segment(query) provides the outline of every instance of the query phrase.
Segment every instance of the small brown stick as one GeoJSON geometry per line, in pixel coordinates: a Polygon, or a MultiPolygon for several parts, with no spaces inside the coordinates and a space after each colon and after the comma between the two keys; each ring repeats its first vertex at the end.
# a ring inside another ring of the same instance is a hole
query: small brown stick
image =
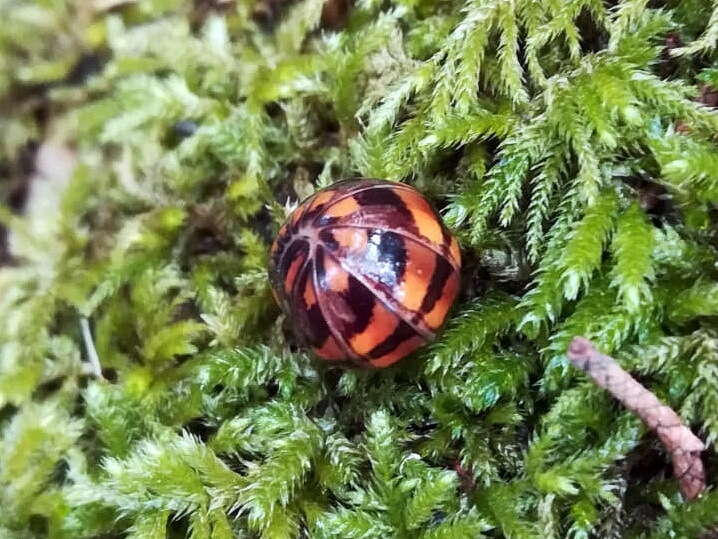
{"type": "Polygon", "coordinates": [[[455,460],[452,467],[457,474],[459,478],[460,484],[462,490],[467,493],[471,492],[475,489],[476,485],[475,481],[473,477],[470,469],[467,469],[462,466],[459,460],[455,460]]]}
{"type": "Polygon", "coordinates": [[[674,474],[679,482],[679,487],[684,497],[689,500],[697,498],[705,488],[705,473],[700,454],[705,448],[703,442],[693,434],[672,409],[659,401],[655,395],[637,381],[612,358],[598,352],[592,342],[582,337],[575,337],[569,346],[567,355],[572,364],[587,373],[597,385],[609,392],[627,408],[641,419],[649,428],[655,432],[670,454],[672,459],[674,474]]]}

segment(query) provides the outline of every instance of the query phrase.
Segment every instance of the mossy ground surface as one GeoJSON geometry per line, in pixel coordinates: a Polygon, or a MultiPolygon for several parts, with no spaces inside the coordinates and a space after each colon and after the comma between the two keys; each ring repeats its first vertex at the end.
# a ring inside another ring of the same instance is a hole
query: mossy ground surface
{"type": "Polygon", "coordinates": [[[705,0],[300,0],[35,0],[0,0],[0,501],[0,538],[416,538],[711,537],[718,527],[718,456],[718,229],[718,3],[705,0]],[[290,207],[318,188],[352,175],[407,181],[429,196],[460,239],[465,260],[461,295],[443,335],[424,351],[384,371],[332,370],[298,349],[267,288],[267,248],[290,207]],[[665,451],[646,427],[567,363],[564,352],[573,336],[586,335],[680,413],[707,444],[708,491],[692,503],[682,501],[665,451]]]}

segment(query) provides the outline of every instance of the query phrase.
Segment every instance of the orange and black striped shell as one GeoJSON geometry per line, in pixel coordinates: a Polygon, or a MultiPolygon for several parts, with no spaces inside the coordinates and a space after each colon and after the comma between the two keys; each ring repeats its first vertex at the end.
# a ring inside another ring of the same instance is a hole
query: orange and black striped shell
{"type": "Polygon", "coordinates": [[[387,367],[433,339],[442,325],[459,289],[461,257],[458,243],[442,223],[437,213],[419,192],[404,184],[379,180],[359,179],[340,182],[309,197],[292,213],[281,229],[271,251],[270,276],[275,296],[294,326],[296,335],[321,358],[332,361],[349,361],[364,366],[387,367]]]}

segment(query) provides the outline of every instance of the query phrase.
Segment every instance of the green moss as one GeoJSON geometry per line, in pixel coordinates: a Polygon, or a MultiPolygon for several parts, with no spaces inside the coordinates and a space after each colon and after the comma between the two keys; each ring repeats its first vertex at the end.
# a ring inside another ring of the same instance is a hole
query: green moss
{"type": "Polygon", "coordinates": [[[663,537],[696,537],[718,526],[718,499],[713,489],[693,504],[682,502],[665,453],[640,423],[570,368],[563,353],[573,335],[591,337],[673,406],[709,444],[705,466],[715,471],[718,433],[718,243],[715,208],[718,203],[718,112],[708,106],[718,80],[718,9],[713,2],[563,0],[357,1],[338,20],[329,13],[344,1],[67,2],[0,2],[0,194],[3,231],[0,247],[0,528],[1,537],[286,538],[663,537]],[[267,247],[292,204],[315,189],[356,174],[410,182],[431,197],[461,240],[465,264],[461,298],[443,335],[423,352],[383,371],[336,371],[298,351],[267,286],[267,247]]]}

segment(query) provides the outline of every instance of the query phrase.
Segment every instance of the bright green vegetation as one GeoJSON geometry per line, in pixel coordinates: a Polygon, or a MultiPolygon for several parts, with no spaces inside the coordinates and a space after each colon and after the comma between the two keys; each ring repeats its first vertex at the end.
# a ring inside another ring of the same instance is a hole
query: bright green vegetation
{"type": "Polygon", "coordinates": [[[291,2],[140,0],[136,2],[0,0],[0,194],[7,204],[0,218],[11,234],[12,263],[0,268],[0,538],[338,538],[455,539],[481,537],[697,537],[718,526],[718,493],[710,490],[691,505],[681,501],[665,450],[639,422],[568,365],[564,350],[574,335],[588,336],[682,414],[709,446],[704,459],[714,485],[718,434],[718,113],[706,105],[718,83],[718,3],[707,0],[385,0],[357,0],[344,21],[322,19],[323,0],[291,2]],[[317,363],[295,347],[267,289],[267,246],[286,212],[285,204],[331,182],[354,174],[407,181],[430,196],[460,238],[466,262],[462,295],[444,335],[424,352],[382,372],[338,371],[317,363]],[[36,145],[48,151],[73,148],[78,164],[66,186],[57,160],[43,167],[45,179],[31,182],[27,211],[16,211],[36,145]],[[104,377],[94,375],[81,327],[87,321],[104,377]]]}

